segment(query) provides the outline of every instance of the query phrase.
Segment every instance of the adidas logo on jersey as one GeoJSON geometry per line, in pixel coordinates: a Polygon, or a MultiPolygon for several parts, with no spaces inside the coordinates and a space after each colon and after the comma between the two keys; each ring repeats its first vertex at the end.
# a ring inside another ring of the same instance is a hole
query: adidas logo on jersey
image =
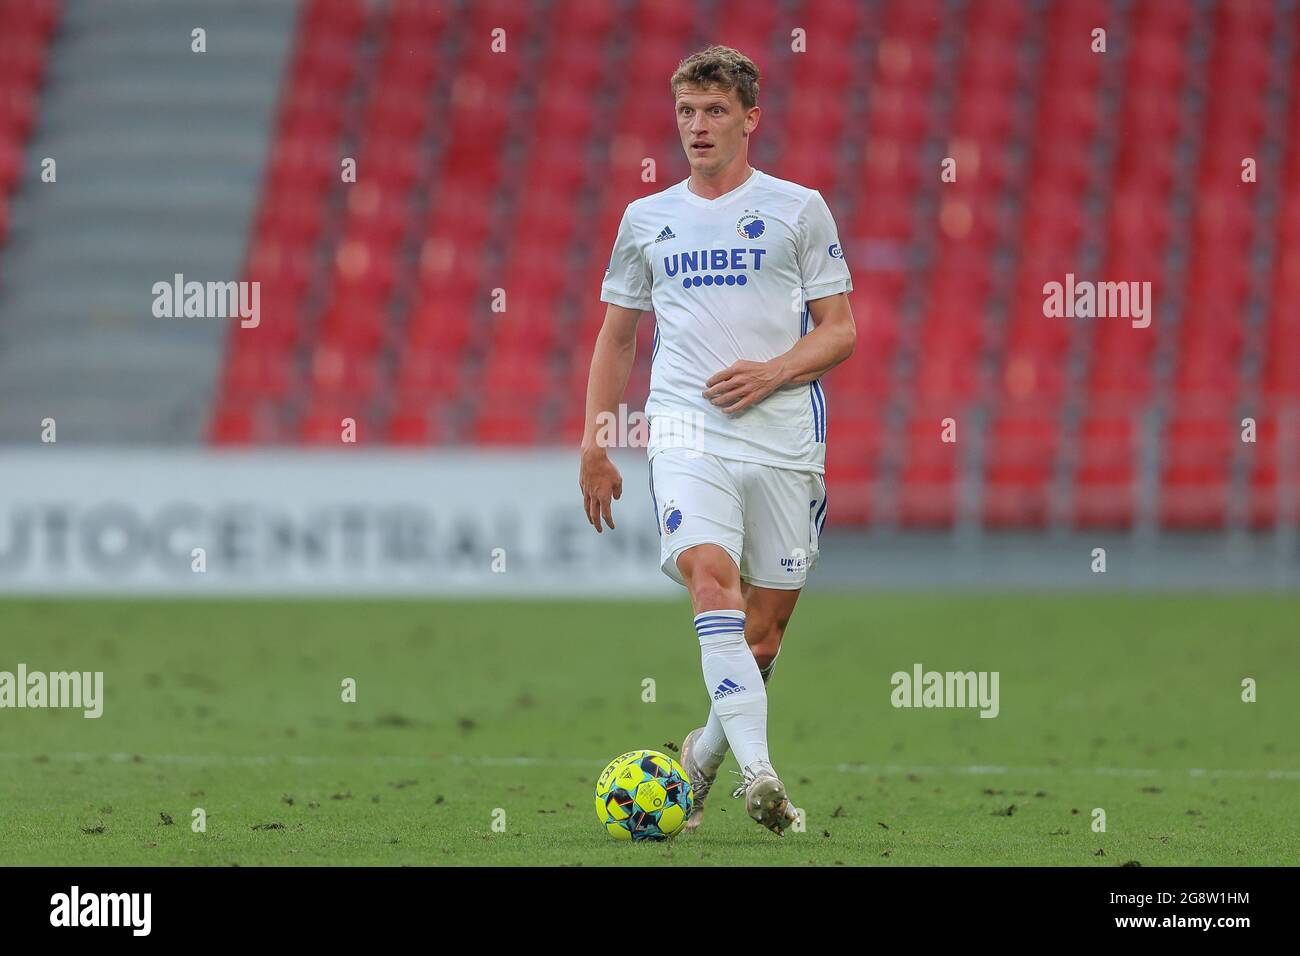
{"type": "Polygon", "coordinates": [[[669,239],[673,239],[677,238],[670,228],[666,226],[656,238],[655,243],[669,239]]]}
{"type": "Polygon", "coordinates": [[[730,695],[744,691],[746,687],[737,684],[729,678],[722,681],[715,690],[714,699],[717,700],[730,695]]]}

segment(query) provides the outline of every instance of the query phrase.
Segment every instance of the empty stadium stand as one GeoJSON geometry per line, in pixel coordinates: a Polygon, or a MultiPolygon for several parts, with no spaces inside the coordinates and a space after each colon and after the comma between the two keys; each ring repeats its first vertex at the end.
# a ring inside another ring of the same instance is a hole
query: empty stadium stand
{"type": "MultiPolygon", "coordinates": [[[[742,0],[479,0],[434,4],[413,0],[306,0],[297,20],[243,274],[262,283],[263,322],[256,330],[230,326],[207,434],[217,446],[337,445],[341,417],[356,419],[361,446],[574,445],[581,430],[588,360],[602,317],[599,283],[624,205],[687,175],[669,108],[668,78],[683,55],[717,41],[739,46],[763,68],[762,121],[750,153],[756,168],[819,189],[836,215],[854,278],[859,347],[827,380],[832,524],[932,529],[974,524],[988,529],[1268,529],[1300,518],[1300,2],[1131,0],[876,0],[756,4],[742,0]],[[1043,285],[1070,275],[1093,282],[1150,282],[1154,309],[1146,328],[1120,317],[1045,317],[1043,285]],[[808,53],[791,52],[792,23],[807,32],[808,53]],[[492,30],[505,30],[506,53],[491,49],[492,30]],[[1254,420],[1255,442],[1242,442],[1243,419],[1254,420]],[[1105,29],[1106,52],[1094,52],[1095,29],[1105,29]],[[655,181],[642,182],[644,160],[655,161],[655,181]],[[949,418],[958,441],[940,441],[949,418]],[[948,158],[956,181],[940,178],[948,158]]],[[[41,53],[58,5],[37,0],[0,0],[24,30],[4,37],[0,86],[0,196],[14,185],[13,157],[35,115],[41,53]]],[[[652,321],[644,321],[627,403],[639,408],[648,389],[652,321]]]]}
{"type": "Polygon", "coordinates": [[[12,196],[9,240],[0,250],[0,442],[21,442],[47,417],[57,420],[60,440],[72,443],[182,445],[202,442],[207,428],[212,386],[222,361],[224,319],[159,319],[152,314],[153,284],[181,274],[191,281],[231,281],[239,277],[287,44],[296,19],[297,5],[257,0],[114,0],[110,4],[83,0],[5,0],[0,5],[0,76],[40,76],[44,82],[29,97],[4,98],[33,120],[23,153],[12,160],[21,188],[12,196]],[[207,35],[203,52],[193,50],[192,31],[201,27],[207,35]],[[47,158],[57,178],[43,178],[47,158]]]}

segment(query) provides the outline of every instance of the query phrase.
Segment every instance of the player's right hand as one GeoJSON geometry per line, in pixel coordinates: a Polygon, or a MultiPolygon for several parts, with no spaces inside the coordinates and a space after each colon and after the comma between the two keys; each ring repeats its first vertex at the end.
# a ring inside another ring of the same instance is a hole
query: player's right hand
{"type": "Polygon", "coordinates": [[[584,500],[584,509],[589,521],[599,533],[604,533],[601,524],[602,518],[611,530],[615,528],[611,511],[611,499],[621,499],[622,481],[620,473],[603,448],[583,449],[580,468],[580,485],[584,500]]]}

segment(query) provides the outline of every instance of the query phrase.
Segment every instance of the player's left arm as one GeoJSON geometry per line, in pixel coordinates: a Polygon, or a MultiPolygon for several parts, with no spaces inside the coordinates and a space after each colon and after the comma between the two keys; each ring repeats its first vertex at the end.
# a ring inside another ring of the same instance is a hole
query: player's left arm
{"type": "Polygon", "coordinates": [[[813,382],[852,354],[856,339],[856,328],[847,293],[839,293],[806,302],[814,327],[788,351],[765,362],[739,361],[711,377],[706,383],[705,397],[727,414],[735,414],[762,401],[778,388],[813,382]]]}

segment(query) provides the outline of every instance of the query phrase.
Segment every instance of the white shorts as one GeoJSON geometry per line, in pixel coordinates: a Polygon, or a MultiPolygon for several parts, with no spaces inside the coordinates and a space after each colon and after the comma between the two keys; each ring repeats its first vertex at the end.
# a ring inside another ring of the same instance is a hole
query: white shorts
{"type": "Polygon", "coordinates": [[[826,488],[821,474],[716,457],[684,448],[667,448],[650,459],[650,489],[660,535],[662,569],[674,582],[685,584],[676,562],[685,549],[708,542],[723,547],[738,565],[741,579],[755,586],[779,589],[801,589],[817,557],[819,533],[826,519],[826,488]]]}

